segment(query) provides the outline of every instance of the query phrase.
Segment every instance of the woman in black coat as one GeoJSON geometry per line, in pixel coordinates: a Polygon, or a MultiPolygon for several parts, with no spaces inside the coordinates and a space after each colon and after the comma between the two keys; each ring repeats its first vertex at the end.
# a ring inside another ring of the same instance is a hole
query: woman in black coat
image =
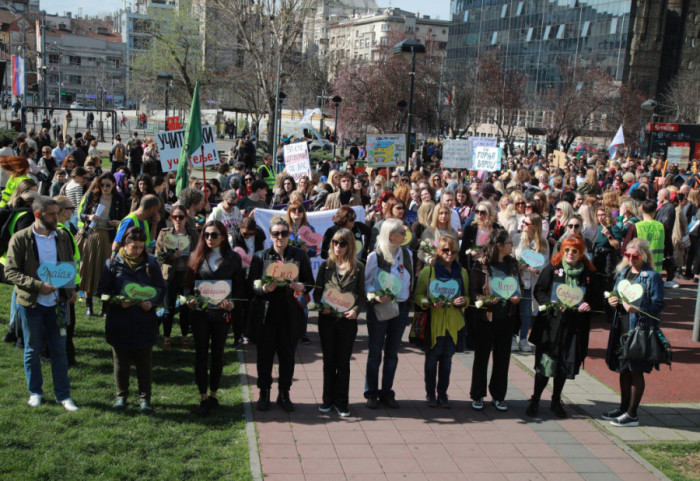
{"type": "Polygon", "coordinates": [[[265,411],[269,409],[273,362],[276,353],[279,361],[279,394],[276,403],[287,412],[295,410],[289,394],[295,367],[295,351],[298,340],[303,336],[305,319],[304,310],[296,298],[312,290],[314,279],[309,259],[305,251],[289,245],[290,227],[286,219],[280,216],[276,216],[271,219],[269,233],[273,243],[272,247],[256,253],[252,260],[248,279],[254,279],[253,289],[255,296],[252,302],[250,316],[250,337],[257,345],[257,384],[260,390],[260,397],[257,403],[257,410],[265,411]],[[282,286],[275,281],[264,285],[262,280],[268,266],[279,262],[296,264],[298,268],[298,276],[282,286]]]}
{"type": "Polygon", "coordinates": [[[479,250],[485,246],[489,239],[493,230],[498,227],[496,210],[491,202],[487,201],[480,201],[474,210],[475,214],[474,222],[464,227],[463,232],[459,255],[459,261],[462,267],[470,271],[474,264],[475,257],[474,254],[479,250]]]}
{"type": "Polygon", "coordinates": [[[595,272],[595,268],[585,255],[585,245],[582,237],[578,235],[571,235],[562,242],[562,250],[552,257],[551,264],[544,268],[534,289],[534,296],[540,306],[540,311],[533,325],[529,340],[536,346],[535,357],[535,376],[534,393],[525,414],[534,418],[538,413],[540,397],[546,386],[550,377],[554,377],[551,411],[558,417],[563,418],[568,416],[561,402],[561,395],[566,379],[574,379],[587,354],[589,337],[591,304],[601,293],[599,286],[600,282],[595,272]],[[552,302],[553,290],[559,283],[585,290],[583,300],[577,305],[563,311],[557,306],[545,311],[547,303],[552,302]]]}
{"type": "Polygon", "coordinates": [[[371,229],[361,222],[356,221],[356,214],[352,207],[348,206],[342,206],[337,211],[333,219],[334,225],[325,232],[322,243],[321,252],[321,257],[328,260],[331,241],[336,233],[341,229],[348,229],[352,232],[355,239],[356,247],[356,251],[359,259],[366,260],[368,247],[371,236],[371,229]]]}
{"type": "Polygon", "coordinates": [[[190,295],[198,286],[197,281],[225,281],[231,284],[230,293],[222,301],[203,303],[195,299],[188,300],[187,304],[190,310],[190,318],[195,345],[195,378],[201,398],[197,413],[202,418],[211,411],[219,407],[217,394],[223,371],[224,361],[223,357],[225,344],[234,303],[231,299],[241,299],[244,292],[243,273],[240,256],[232,250],[228,240],[228,233],[225,226],[220,221],[209,221],[204,226],[196,248],[191,257],[184,276],[185,294],[190,295]],[[206,367],[210,356],[209,374],[206,367]]]}
{"type": "Polygon", "coordinates": [[[107,260],[102,271],[97,291],[106,307],[106,340],[112,346],[117,397],[113,407],[116,411],[125,409],[129,392],[129,372],[131,363],[136,365],[141,412],[151,414],[152,348],[156,341],[157,325],[156,306],[162,303],[165,293],[165,286],[160,267],[155,257],[145,252],[146,234],[142,228],[132,227],[125,234],[123,238],[124,245],[112,259],[107,260]],[[110,298],[121,294],[141,301],[125,301],[117,304],[109,302],[110,298]],[[129,284],[137,284],[136,289],[147,297],[151,288],[153,297],[146,299],[130,289],[129,284]]]}

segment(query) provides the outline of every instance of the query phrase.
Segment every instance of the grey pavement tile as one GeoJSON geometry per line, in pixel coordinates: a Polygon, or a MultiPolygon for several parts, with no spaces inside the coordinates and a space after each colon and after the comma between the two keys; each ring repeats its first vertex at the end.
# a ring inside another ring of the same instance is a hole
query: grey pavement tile
{"type": "Polygon", "coordinates": [[[543,431],[538,433],[543,440],[552,446],[564,444],[580,444],[579,441],[567,432],[543,431]]]}
{"type": "Polygon", "coordinates": [[[588,474],[596,473],[597,474],[613,474],[609,467],[599,460],[595,458],[568,458],[566,460],[571,467],[578,473],[585,477],[588,474]]]}
{"type": "Polygon", "coordinates": [[[582,445],[572,444],[555,444],[551,446],[554,451],[563,458],[568,459],[576,458],[580,458],[597,459],[591,452],[582,445]]]}
{"type": "Polygon", "coordinates": [[[613,473],[604,473],[596,472],[594,473],[588,472],[584,473],[580,473],[583,478],[587,481],[621,481],[620,477],[613,473]]]}

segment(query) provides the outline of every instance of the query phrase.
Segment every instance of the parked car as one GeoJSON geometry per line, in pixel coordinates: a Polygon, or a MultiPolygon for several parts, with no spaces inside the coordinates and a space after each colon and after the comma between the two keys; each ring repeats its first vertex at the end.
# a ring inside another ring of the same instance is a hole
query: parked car
{"type": "Polygon", "coordinates": [[[71,103],[70,108],[84,108],[84,104],[78,101],[73,101],[75,102],[71,103]]]}

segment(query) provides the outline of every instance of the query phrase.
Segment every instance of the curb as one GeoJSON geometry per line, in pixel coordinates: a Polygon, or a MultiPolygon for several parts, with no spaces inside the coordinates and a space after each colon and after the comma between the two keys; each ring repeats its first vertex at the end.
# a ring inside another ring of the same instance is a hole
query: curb
{"type": "Polygon", "coordinates": [[[245,356],[242,350],[237,350],[237,357],[239,364],[239,372],[240,382],[242,390],[242,394],[246,427],[246,431],[249,447],[249,455],[251,475],[254,481],[262,481],[262,471],[256,432],[249,387],[246,367],[245,356]]]}

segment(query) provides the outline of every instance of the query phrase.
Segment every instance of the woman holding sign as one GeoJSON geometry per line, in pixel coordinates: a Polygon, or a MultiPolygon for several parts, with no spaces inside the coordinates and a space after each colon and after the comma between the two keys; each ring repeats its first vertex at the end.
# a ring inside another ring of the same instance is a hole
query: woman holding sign
{"type": "Polygon", "coordinates": [[[512,334],[519,324],[519,305],[522,289],[518,263],[512,255],[513,243],[505,229],[499,227],[493,230],[488,241],[477,257],[478,261],[470,272],[470,280],[469,291],[471,299],[475,300],[474,307],[469,310],[474,318],[474,339],[475,345],[470,394],[473,409],[480,410],[484,409],[483,399],[487,392],[487,374],[489,358],[493,352],[492,372],[488,388],[492,398],[492,405],[500,411],[506,411],[508,407],[505,400],[510,359],[512,334]]]}
{"type": "Polygon", "coordinates": [[[533,417],[538,414],[540,398],[551,376],[555,379],[550,410],[559,418],[566,418],[567,414],[561,402],[561,395],[566,379],[574,379],[587,354],[590,326],[591,303],[600,293],[597,287],[600,283],[595,274],[595,268],[585,254],[585,244],[581,235],[571,235],[562,241],[561,250],[551,258],[551,264],[546,266],[542,271],[534,289],[534,296],[539,305],[539,313],[533,325],[529,340],[536,345],[534,394],[526,411],[527,415],[533,417]]]}
{"type": "Polygon", "coordinates": [[[663,278],[655,269],[648,241],[635,237],[626,247],[623,259],[616,269],[617,275],[615,291],[607,300],[614,309],[613,321],[610,333],[606,355],[606,362],[611,370],[619,373],[621,399],[619,407],[602,415],[602,419],[609,420],[614,426],[625,427],[639,426],[637,410],[641,402],[645,387],[644,373],[650,373],[654,366],[651,362],[630,361],[621,359],[621,337],[641,325],[657,328],[659,324],[658,317],[664,308],[664,285],[663,278]]]}
{"type": "Polygon", "coordinates": [[[239,254],[233,251],[228,241],[228,233],[224,224],[218,221],[208,221],[204,226],[197,246],[190,257],[184,277],[185,294],[192,295],[187,300],[195,345],[195,378],[201,398],[197,413],[202,418],[211,411],[219,407],[217,394],[223,371],[224,361],[223,357],[225,344],[234,303],[231,299],[240,299],[244,293],[243,270],[239,254]]]}
{"type": "Polygon", "coordinates": [[[426,332],[425,363],[424,372],[427,404],[431,407],[441,406],[446,409],[450,407],[447,391],[449,385],[452,360],[454,354],[465,324],[462,310],[469,304],[469,283],[467,271],[460,266],[456,259],[458,252],[458,243],[455,235],[441,235],[438,241],[436,253],[431,265],[424,267],[420,273],[414,295],[415,306],[425,309],[430,309],[430,331],[426,332]]]}
{"type": "Polygon", "coordinates": [[[106,313],[106,340],[112,346],[117,400],[112,407],[116,410],[126,409],[129,392],[129,370],[132,363],[136,366],[141,411],[146,415],[154,412],[151,406],[152,350],[156,340],[157,325],[156,306],[162,303],[165,292],[165,285],[157,259],[145,252],[146,234],[143,229],[136,227],[129,228],[123,238],[123,245],[115,256],[104,264],[97,291],[107,308],[106,313]]]}
{"type": "Polygon", "coordinates": [[[342,418],[351,415],[348,408],[350,373],[350,360],[358,327],[357,318],[365,303],[365,287],[364,266],[357,258],[355,237],[350,230],[343,228],[335,232],[331,240],[328,260],[321,264],[316,281],[318,288],[314,289],[314,301],[320,305],[319,310],[318,328],[323,356],[324,375],[323,392],[323,403],[318,409],[324,414],[334,408],[342,418]]]}

